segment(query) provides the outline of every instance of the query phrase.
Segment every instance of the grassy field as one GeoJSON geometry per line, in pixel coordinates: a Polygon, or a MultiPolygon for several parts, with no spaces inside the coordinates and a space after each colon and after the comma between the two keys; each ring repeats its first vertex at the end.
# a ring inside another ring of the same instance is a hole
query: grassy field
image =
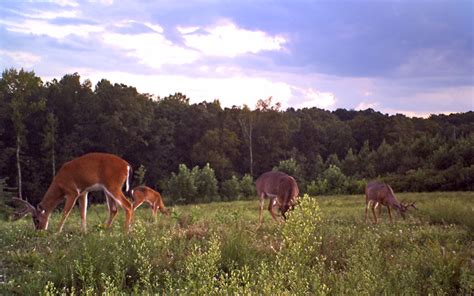
{"type": "Polygon", "coordinates": [[[155,222],[148,207],[143,206],[137,211],[132,232],[127,235],[122,232],[124,213],[120,212],[111,230],[104,230],[102,224],[107,218],[105,206],[92,206],[88,212],[88,234],[81,233],[79,211],[75,209],[66,223],[63,234],[54,233],[60,214],[53,215],[49,232],[34,232],[30,218],[15,222],[0,222],[0,295],[35,295],[78,294],[86,295],[155,294],[210,295],[214,294],[315,295],[321,294],[338,295],[465,295],[474,294],[474,192],[438,193],[409,193],[397,195],[400,200],[417,201],[418,211],[412,211],[405,221],[394,213],[395,223],[389,224],[386,209],[382,214],[382,222],[376,225],[364,222],[364,200],[362,196],[333,196],[302,199],[300,206],[290,213],[288,221],[284,224],[274,223],[266,211],[264,224],[258,229],[258,200],[183,206],[176,206],[170,219],[160,215],[155,222]]]}

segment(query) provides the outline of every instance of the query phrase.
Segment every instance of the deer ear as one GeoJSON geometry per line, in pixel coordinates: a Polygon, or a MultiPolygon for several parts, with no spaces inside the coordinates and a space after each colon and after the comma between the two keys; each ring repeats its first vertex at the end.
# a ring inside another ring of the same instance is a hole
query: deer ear
{"type": "Polygon", "coordinates": [[[37,211],[42,214],[46,213],[45,212],[45,210],[41,207],[43,206],[39,205],[37,207],[37,211]]]}

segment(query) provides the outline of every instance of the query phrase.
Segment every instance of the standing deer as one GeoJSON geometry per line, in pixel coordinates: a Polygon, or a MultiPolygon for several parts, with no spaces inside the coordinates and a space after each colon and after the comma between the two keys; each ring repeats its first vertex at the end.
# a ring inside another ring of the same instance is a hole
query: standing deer
{"type": "Polygon", "coordinates": [[[160,193],[146,186],[137,186],[130,191],[134,201],[133,205],[133,209],[136,210],[143,202],[147,202],[151,206],[152,212],[153,217],[156,219],[158,209],[161,213],[168,216],[170,215],[169,211],[165,207],[160,193]]]}
{"type": "Polygon", "coordinates": [[[270,200],[268,209],[273,219],[277,221],[273,208],[278,205],[284,219],[286,219],[285,213],[295,205],[299,192],[298,186],[294,178],[284,173],[276,171],[272,171],[262,174],[256,181],[256,190],[260,200],[259,219],[260,224],[262,224],[263,218],[263,213],[264,199],[269,198],[270,200]]]}
{"type": "Polygon", "coordinates": [[[116,203],[124,209],[126,217],[125,222],[125,231],[129,231],[130,226],[133,216],[133,210],[131,202],[125,197],[122,191],[122,187],[126,182],[126,189],[128,192],[129,184],[129,179],[131,168],[129,164],[124,160],[115,155],[103,153],[90,153],[74,159],[64,164],[53,179],[47,191],[44,195],[40,203],[35,207],[26,201],[21,199],[15,199],[25,205],[23,211],[16,212],[14,218],[16,220],[31,212],[36,230],[46,230],[51,212],[65,199],[65,204],[62,218],[59,224],[58,232],[62,231],[65,222],[75,204],[78,198],[81,212],[82,228],[86,232],[87,196],[89,192],[102,190],[106,197],[109,214],[106,227],[110,227],[117,212],[116,203]]]}
{"type": "MultiPolygon", "coordinates": [[[[391,210],[390,209],[391,207],[395,208],[403,219],[405,219],[405,213],[410,206],[416,209],[415,202],[409,204],[399,203],[396,198],[392,189],[389,185],[372,181],[367,184],[365,190],[365,198],[366,203],[365,212],[365,222],[367,222],[368,214],[368,210],[370,206],[374,217],[374,222],[377,223],[377,217],[375,211],[375,209],[382,205],[387,207],[389,216],[390,222],[392,222],[391,210]]],[[[379,213],[380,216],[380,210],[379,213]]]]}

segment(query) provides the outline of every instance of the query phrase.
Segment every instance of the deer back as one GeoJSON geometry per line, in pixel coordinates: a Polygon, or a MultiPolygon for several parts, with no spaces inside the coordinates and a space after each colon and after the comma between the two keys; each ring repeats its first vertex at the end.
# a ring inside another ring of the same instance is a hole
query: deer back
{"type": "Polygon", "coordinates": [[[380,203],[384,205],[398,205],[398,202],[391,187],[387,184],[375,182],[369,182],[366,186],[365,192],[366,194],[366,201],[374,201],[380,203]]]}
{"type": "Polygon", "coordinates": [[[282,204],[287,204],[295,197],[299,194],[299,189],[296,182],[294,178],[284,173],[276,171],[271,171],[263,174],[256,180],[256,185],[257,193],[260,197],[263,193],[265,194],[276,195],[282,204]]]}

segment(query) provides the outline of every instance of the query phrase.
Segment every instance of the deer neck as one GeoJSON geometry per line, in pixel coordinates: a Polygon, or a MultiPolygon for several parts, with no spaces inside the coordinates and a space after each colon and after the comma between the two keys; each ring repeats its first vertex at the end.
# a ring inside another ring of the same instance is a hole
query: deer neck
{"type": "Polygon", "coordinates": [[[42,209],[44,210],[46,214],[50,214],[58,205],[64,198],[64,194],[57,184],[53,181],[51,185],[50,185],[48,189],[40,203],[38,204],[38,208],[42,209]]]}

